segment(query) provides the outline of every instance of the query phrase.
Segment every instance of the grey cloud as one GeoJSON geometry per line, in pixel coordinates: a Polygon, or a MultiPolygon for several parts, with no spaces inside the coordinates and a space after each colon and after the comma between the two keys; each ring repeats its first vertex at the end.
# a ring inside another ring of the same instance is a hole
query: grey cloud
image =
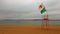
{"type": "Polygon", "coordinates": [[[60,19],[60,14],[55,14],[53,15],[49,15],[49,19],[60,19]]]}
{"type": "MultiPolygon", "coordinates": [[[[40,10],[38,9],[38,5],[41,3],[41,0],[36,0],[36,1],[33,1],[33,3],[28,3],[29,2],[23,1],[23,0],[0,0],[1,2],[0,2],[0,19],[4,19],[5,17],[6,19],[20,19],[20,18],[42,18],[42,15],[40,15],[40,10]],[[26,2],[26,3],[25,2],[26,2]]],[[[49,18],[53,18],[55,16],[55,18],[57,18],[55,15],[58,15],[60,13],[60,6],[59,3],[60,3],[60,0],[46,0],[46,1],[43,1],[44,5],[46,6],[46,8],[49,14],[49,18]]],[[[59,17],[58,18],[59,18],[59,17]]]]}
{"type": "Polygon", "coordinates": [[[47,7],[52,6],[53,6],[59,3],[60,0],[46,0],[45,3],[47,6],[47,7]]]}

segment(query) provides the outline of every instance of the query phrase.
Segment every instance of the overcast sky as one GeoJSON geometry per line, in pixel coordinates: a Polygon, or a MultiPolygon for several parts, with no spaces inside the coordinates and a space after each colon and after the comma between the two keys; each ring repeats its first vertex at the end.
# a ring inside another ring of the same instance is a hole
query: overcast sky
{"type": "Polygon", "coordinates": [[[42,14],[41,16],[40,11],[38,8],[38,7],[42,2],[46,8],[47,11],[49,16],[49,19],[60,19],[60,0],[0,0],[0,19],[19,19],[32,18],[42,18],[42,14]]]}

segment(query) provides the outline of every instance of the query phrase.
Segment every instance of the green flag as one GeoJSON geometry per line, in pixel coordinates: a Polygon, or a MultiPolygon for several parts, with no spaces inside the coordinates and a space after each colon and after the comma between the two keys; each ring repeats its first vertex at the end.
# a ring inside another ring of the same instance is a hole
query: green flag
{"type": "Polygon", "coordinates": [[[41,14],[42,14],[46,12],[46,10],[43,4],[42,3],[39,7],[39,8],[41,11],[40,10],[41,14]]]}

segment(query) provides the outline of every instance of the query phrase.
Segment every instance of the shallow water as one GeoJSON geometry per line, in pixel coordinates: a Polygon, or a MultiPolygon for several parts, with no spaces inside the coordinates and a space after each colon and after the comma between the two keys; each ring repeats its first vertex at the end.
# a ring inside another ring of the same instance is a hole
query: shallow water
{"type": "MultiPolygon", "coordinates": [[[[32,20],[0,20],[0,24],[41,24],[42,22],[42,20],[34,20],[36,21],[32,20]]],[[[57,24],[55,25],[60,24],[60,21],[58,20],[59,21],[55,20],[56,21],[52,20],[47,22],[50,24],[57,24]]]]}

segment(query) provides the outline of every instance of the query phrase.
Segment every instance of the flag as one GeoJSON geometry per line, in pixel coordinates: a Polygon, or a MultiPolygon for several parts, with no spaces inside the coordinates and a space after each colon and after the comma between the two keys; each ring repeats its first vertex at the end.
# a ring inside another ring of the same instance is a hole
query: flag
{"type": "Polygon", "coordinates": [[[43,14],[47,11],[46,10],[43,4],[41,4],[40,3],[39,8],[41,11],[40,10],[41,14],[43,14]]]}

